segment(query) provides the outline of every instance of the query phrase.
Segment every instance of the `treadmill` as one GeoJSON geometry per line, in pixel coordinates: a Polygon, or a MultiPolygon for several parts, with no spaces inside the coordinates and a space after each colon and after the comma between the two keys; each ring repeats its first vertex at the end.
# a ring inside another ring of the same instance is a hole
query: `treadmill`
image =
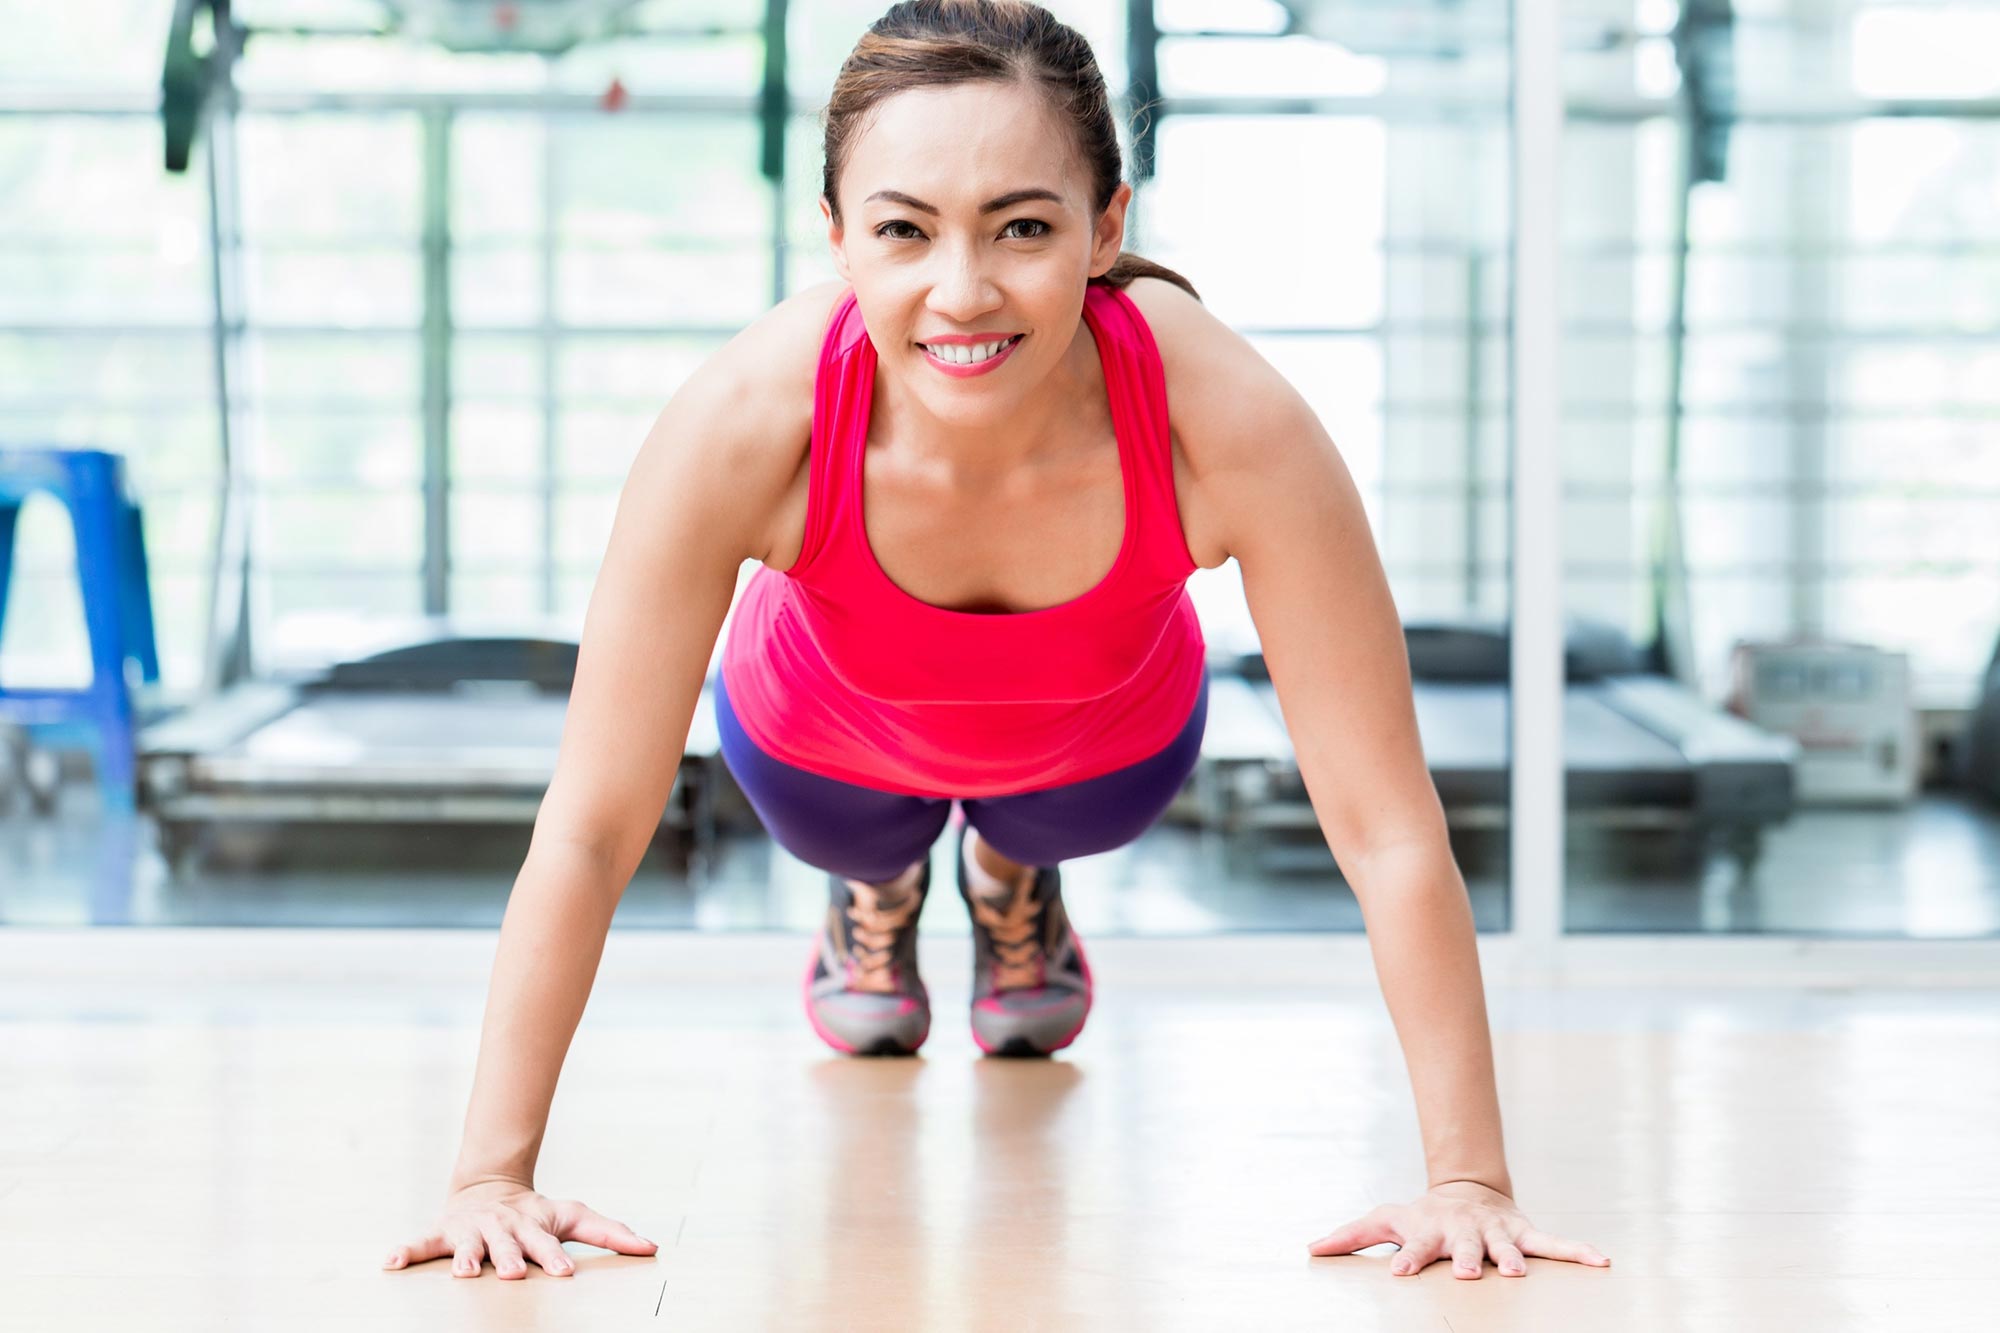
{"type": "MultiPolygon", "coordinates": [[[[1798,743],[1709,706],[1685,686],[1652,670],[1625,636],[1610,626],[1572,618],[1566,631],[1564,715],[1565,799],[1571,821],[1615,828],[1678,828],[1720,842],[1748,868],[1756,864],[1765,828],[1788,819],[1794,808],[1798,743]]],[[[1508,631],[1501,622],[1437,622],[1405,625],[1415,708],[1425,758],[1450,825],[1459,828],[1499,828],[1507,823],[1510,799],[1508,631]]],[[[1196,799],[1208,823],[1225,830],[1318,828],[1261,651],[1210,662],[1210,714],[1196,799]]]]}
{"type": "MultiPolygon", "coordinates": [[[[137,743],[137,807],[156,821],[163,855],[176,866],[208,825],[227,822],[416,823],[533,823],[554,771],[579,645],[561,637],[459,634],[443,617],[425,617],[389,634],[405,641],[320,669],[245,681],[140,730],[137,743]]],[[[656,839],[688,870],[709,866],[715,844],[713,791],[720,751],[709,682],[705,683],[656,839]]]]}

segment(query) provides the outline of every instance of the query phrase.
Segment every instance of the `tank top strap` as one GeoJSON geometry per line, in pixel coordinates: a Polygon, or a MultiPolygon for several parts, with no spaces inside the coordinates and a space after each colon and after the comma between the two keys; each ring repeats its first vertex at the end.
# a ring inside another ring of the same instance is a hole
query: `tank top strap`
{"type": "Polygon", "coordinates": [[[795,576],[804,574],[825,547],[831,534],[837,533],[847,501],[846,484],[850,476],[849,453],[865,441],[875,359],[854,355],[857,344],[868,336],[851,286],[835,307],[822,342],[817,366],[810,441],[807,512],[800,556],[787,572],[795,576]]]}
{"type": "Polygon", "coordinates": [[[1148,583],[1177,584],[1199,567],[1186,544],[1174,486],[1172,446],[1164,367],[1153,332],[1135,303],[1119,288],[1093,282],[1086,290],[1086,309],[1094,315],[1115,429],[1129,445],[1124,451],[1126,465],[1132,469],[1131,489],[1138,502],[1139,520],[1132,571],[1148,583]]]}

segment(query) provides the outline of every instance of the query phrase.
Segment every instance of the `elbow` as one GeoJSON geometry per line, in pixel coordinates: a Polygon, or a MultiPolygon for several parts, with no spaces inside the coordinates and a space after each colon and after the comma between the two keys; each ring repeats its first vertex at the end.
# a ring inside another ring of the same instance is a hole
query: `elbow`
{"type": "Polygon", "coordinates": [[[606,885],[614,894],[621,894],[641,861],[654,833],[653,827],[636,827],[626,822],[600,824],[548,817],[546,810],[534,826],[529,853],[530,859],[552,856],[582,867],[592,881],[606,885]]]}
{"type": "Polygon", "coordinates": [[[1434,792],[1425,807],[1405,815],[1391,815],[1378,811],[1360,811],[1353,817],[1331,822],[1326,832],[1330,847],[1341,866],[1365,867],[1372,863],[1415,856],[1451,855],[1448,828],[1441,804],[1436,801],[1434,792]]]}

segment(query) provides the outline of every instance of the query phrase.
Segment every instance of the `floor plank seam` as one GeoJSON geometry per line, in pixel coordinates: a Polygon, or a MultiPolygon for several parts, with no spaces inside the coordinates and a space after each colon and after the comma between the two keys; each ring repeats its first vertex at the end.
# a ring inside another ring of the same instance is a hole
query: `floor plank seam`
{"type": "MultiPolygon", "coordinates": [[[[678,1223],[671,1252],[677,1252],[684,1230],[688,1214],[684,1213],[678,1223]]],[[[655,1307],[654,1317],[658,1317],[663,1306],[664,1296],[669,1279],[663,1275],[661,1291],[655,1307]]]]}

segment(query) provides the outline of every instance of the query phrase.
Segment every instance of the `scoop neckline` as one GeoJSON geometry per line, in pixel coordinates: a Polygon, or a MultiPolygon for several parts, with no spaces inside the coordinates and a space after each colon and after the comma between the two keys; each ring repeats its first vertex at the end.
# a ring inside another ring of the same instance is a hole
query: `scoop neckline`
{"type": "MultiPolygon", "coordinates": [[[[871,420],[875,370],[880,358],[864,330],[862,341],[867,344],[863,397],[859,407],[861,426],[849,466],[851,491],[854,498],[852,523],[863,560],[875,578],[901,600],[924,612],[982,622],[1018,620],[1070,611],[1096,599],[1114,584],[1127,567],[1136,544],[1138,496],[1130,445],[1120,425],[1113,382],[1115,357],[1106,356],[1104,326],[1088,295],[1095,287],[1087,288],[1082,315],[1092,334],[1103,377],[1120,464],[1124,496],[1124,524],[1120,548],[1111,568],[1094,586],[1070,600],[1047,607],[1005,612],[973,612],[929,603],[902,588],[881,567],[866,533],[864,484],[867,423],[871,420]]],[[[1116,299],[1114,290],[1104,299],[1116,299]]]]}

